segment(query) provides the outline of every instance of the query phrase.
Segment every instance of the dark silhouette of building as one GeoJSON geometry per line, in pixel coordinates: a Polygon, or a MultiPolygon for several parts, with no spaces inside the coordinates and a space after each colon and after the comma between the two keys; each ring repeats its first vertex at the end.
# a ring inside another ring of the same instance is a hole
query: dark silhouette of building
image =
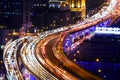
{"type": "Polygon", "coordinates": [[[21,24],[24,22],[22,21],[23,19],[22,15],[23,17],[23,0],[1,0],[0,3],[0,25],[5,26],[7,26],[3,28],[14,29],[16,29],[17,27],[17,29],[21,27],[21,24]]]}

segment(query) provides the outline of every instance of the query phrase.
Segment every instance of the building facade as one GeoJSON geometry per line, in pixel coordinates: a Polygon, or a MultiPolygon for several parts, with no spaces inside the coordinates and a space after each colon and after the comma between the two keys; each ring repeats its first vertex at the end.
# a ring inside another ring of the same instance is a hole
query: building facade
{"type": "Polygon", "coordinates": [[[66,0],[66,5],[67,3],[70,7],[71,11],[77,11],[81,12],[82,19],[83,18],[85,18],[86,12],[86,0],[66,0]]]}
{"type": "Polygon", "coordinates": [[[23,18],[22,15],[23,17],[23,3],[22,5],[23,1],[21,0],[1,0],[0,3],[0,19],[1,17],[0,21],[0,25],[5,26],[7,27],[1,27],[4,28],[13,29],[20,28],[23,21],[22,22],[23,18]]]}

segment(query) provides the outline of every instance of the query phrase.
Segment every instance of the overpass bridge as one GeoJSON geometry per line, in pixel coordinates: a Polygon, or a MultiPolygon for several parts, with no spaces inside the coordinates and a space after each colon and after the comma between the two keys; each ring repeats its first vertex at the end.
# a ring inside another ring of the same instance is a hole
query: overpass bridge
{"type": "MultiPolygon", "coordinates": [[[[102,79],[85,70],[79,66],[77,65],[72,61],[68,59],[64,52],[64,49],[63,44],[66,39],[66,43],[72,40],[72,43],[80,42],[81,44],[87,35],[82,37],[82,39],[80,35],[79,37],[78,34],[87,34],[87,32],[95,29],[92,27],[99,26],[107,26],[111,24],[120,16],[120,11],[119,13],[120,7],[120,0],[110,0],[110,3],[104,11],[102,10],[91,17],[87,19],[86,19],[82,22],[71,26],[59,28],[54,30],[48,31],[42,33],[38,36],[26,36],[13,41],[12,40],[7,43],[4,49],[4,53],[3,57],[4,59],[4,63],[6,68],[8,80],[24,80],[25,76],[21,73],[22,70],[20,66],[21,65],[19,60],[17,59],[19,58],[26,69],[38,79],[41,80],[50,80],[48,79],[55,80],[60,80],[58,79],[67,80],[82,80],[80,79],[87,80],[102,80],[102,79]],[[71,36],[77,36],[75,37],[79,39],[75,41],[75,39],[71,36]],[[67,40],[67,37],[70,36],[71,38],[71,40],[67,40]]],[[[68,43],[65,47],[69,47],[69,45],[68,43]]],[[[74,46],[74,45],[70,45],[71,46],[75,47],[74,46]]]]}

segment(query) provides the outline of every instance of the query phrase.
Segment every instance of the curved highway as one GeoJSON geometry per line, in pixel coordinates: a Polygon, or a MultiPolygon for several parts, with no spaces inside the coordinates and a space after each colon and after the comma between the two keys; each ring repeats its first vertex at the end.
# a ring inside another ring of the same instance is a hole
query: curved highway
{"type": "MultiPolygon", "coordinates": [[[[111,25],[120,15],[120,11],[119,13],[120,7],[120,0],[109,0],[110,2],[108,7],[103,10],[101,8],[101,11],[97,13],[88,19],[85,19],[83,22],[75,24],[76,25],[69,26],[65,28],[61,28],[49,31],[42,33],[38,36],[29,36],[23,37],[12,42],[13,41],[8,42],[5,47],[3,56],[6,69],[7,70],[8,80],[24,80],[22,74],[21,70],[19,69],[19,65],[17,59],[19,56],[16,55],[20,53],[20,55],[22,62],[28,70],[32,74],[37,78],[40,80],[63,80],[100,80],[102,79],[88,72],[82,68],[80,67],[72,61],[68,59],[64,52],[63,46],[63,42],[67,35],[68,35],[81,30],[86,29],[92,26],[99,24],[108,20],[111,20],[111,25]],[[20,52],[18,51],[20,48],[20,52]],[[19,46],[21,45],[22,47],[19,46]]],[[[83,37],[83,39],[79,42],[81,43],[84,41],[85,37],[83,37]]]]}

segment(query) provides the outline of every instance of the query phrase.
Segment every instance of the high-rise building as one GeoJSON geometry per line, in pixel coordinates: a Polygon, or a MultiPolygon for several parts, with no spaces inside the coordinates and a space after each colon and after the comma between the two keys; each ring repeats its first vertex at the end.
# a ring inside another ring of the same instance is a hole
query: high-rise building
{"type": "MultiPolygon", "coordinates": [[[[30,18],[30,13],[31,13],[30,11],[32,6],[32,4],[31,1],[28,0],[23,0],[23,23],[22,23],[22,28],[21,29],[23,29],[22,31],[24,32],[27,32],[31,26],[32,27],[32,23],[30,18]]],[[[21,30],[20,31],[21,31],[21,30]]]]}
{"type": "Polygon", "coordinates": [[[11,29],[15,29],[18,28],[16,29],[20,28],[23,22],[22,19],[23,21],[23,16],[22,18],[23,14],[23,0],[1,0],[0,3],[0,25],[5,26],[7,26],[5,28],[11,29]]]}
{"type": "Polygon", "coordinates": [[[67,3],[70,7],[71,11],[80,11],[81,13],[82,18],[85,18],[86,12],[86,0],[66,0],[66,5],[67,3]]]}

